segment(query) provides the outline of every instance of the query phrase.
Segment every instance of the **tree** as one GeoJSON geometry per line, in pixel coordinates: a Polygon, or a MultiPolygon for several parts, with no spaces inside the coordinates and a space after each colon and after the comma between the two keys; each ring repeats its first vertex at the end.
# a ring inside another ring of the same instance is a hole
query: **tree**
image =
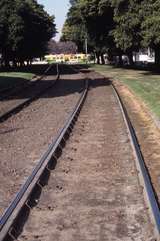
{"type": "Polygon", "coordinates": [[[75,43],[70,41],[63,42],[59,41],[61,42],[55,42],[54,40],[50,40],[48,44],[48,52],[51,54],[76,54],[77,51],[77,47],[75,43]]]}
{"type": "Polygon", "coordinates": [[[84,50],[84,43],[86,34],[85,27],[80,11],[79,6],[79,0],[70,0],[71,6],[68,12],[66,21],[65,22],[62,30],[62,34],[61,41],[72,41],[76,43],[79,52],[83,52],[84,50]]]}
{"type": "Polygon", "coordinates": [[[145,47],[146,47],[150,46],[155,52],[155,61],[156,65],[160,66],[160,10],[159,12],[160,6],[160,1],[158,0],[155,1],[151,0],[147,0],[149,1],[144,0],[142,6],[143,21],[141,26],[142,34],[143,41],[142,42],[145,47]]]}
{"type": "Polygon", "coordinates": [[[141,24],[142,20],[141,7],[142,0],[111,0],[112,4],[114,8],[114,16],[115,24],[116,22],[115,28],[112,33],[113,33],[114,39],[116,43],[117,47],[124,51],[128,56],[130,60],[130,63],[133,64],[133,51],[138,51],[141,45],[142,36],[141,35],[141,24]]]}
{"type": "Polygon", "coordinates": [[[114,25],[113,16],[113,9],[111,5],[110,0],[85,0],[81,2],[80,8],[82,17],[83,17],[86,28],[87,33],[89,37],[92,42],[93,47],[94,45],[94,50],[96,54],[97,58],[97,63],[100,63],[100,56],[101,58],[101,63],[105,63],[104,62],[103,54],[107,52],[111,45],[113,46],[113,39],[111,35],[110,36],[110,31],[113,30],[114,25]]]}
{"type": "Polygon", "coordinates": [[[85,34],[83,28],[84,27],[79,24],[80,25],[69,24],[68,21],[66,21],[63,27],[62,31],[62,35],[60,41],[64,42],[68,42],[69,41],[74,42],[77,46],[79,52],[83,52],[84,48],[84,42],[85,34]]]}
{"type": "Polygon", "coordinates": [[[97,57],[97,62],[100,63],[100,56],[102,64],[104,61],[103,55],[113,44],[113,38],[110,34],[110,32],[113,28],[114,23],[113,22],[113,9],[111,6],[110,0],[76,0],[71,2],[71,7],[68,14],[67,20],[64,26],[63,33],[63,39],[71,40],[76,42],[79,47],[80,43],[84,46],[84,42],[87,37],[89,45],[89,50],[95,52],[97,57]]]}
{"type": "Polygon", "coordinates": [[[7,66],[11,60],[15,64],[19,63],[22,64],[26,60],[27,62],[31,61],[33,57],[40,57],[46,52],[47,48],[47,44],[50,38],[54,36],[56,32],[54,21],[54,17],[49,15],[44,9],[42,5],[38,4],[36,0],[23,0],[25,1],[17,0],[11,0],[13,1],[5,0],[2,5],[2,0],[0,7],[1,20],[2,24],[0,24],[2,31],[2,36],[4,36],[0,42],[3,61],[7,66]]]}
{"type": "Polygon", "coordinates": [[[78,1],[79,0],[71,0],[69,1],[72,6],[76,4],[78,1]]]}
{"type": "Polygon", "coordinates": [[[1,15],[0,22],[0,49],[1,53],[6,65],[9,65],[9,62],[8,55],[10,51],[10,45],[8,37],[9,29],[9,25],[8,20],[9,18],[12,13],[12,9],[14,9],[15,2],[11,0],[1,0],[0,3],[0,17],[1,15]]]}

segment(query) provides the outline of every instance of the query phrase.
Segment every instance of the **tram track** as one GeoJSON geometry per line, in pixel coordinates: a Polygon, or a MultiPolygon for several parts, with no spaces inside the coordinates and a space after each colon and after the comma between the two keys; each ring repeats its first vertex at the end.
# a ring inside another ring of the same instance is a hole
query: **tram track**
{"type": "MultiPolygon", "coordinates": [[[[0,220],[0,241],[6,241],[15,239],[18,235],[17,224],[19,224],[21,216],[23,216],[23,211],[32,207],[32,203],[37,201],[36,200],[34,193],[35,193],[35,188],[42,189],[44,185],[43,179],[45,174],[51,172],[55,168],[55,164],[64,146],[67,139],[72,131],[77,120],[88,93],[88,80],[86,80],[84,90],[74,109],[70,115],[63,128],[59,132],[57,136],[52,142],[48,149],[41,159],[31,175],[21,189],[0,220]]],[[[156,240],[158,241],[160,236],[160,212],[158,203],[149,177],[137,139],[133,128],[124,105],[114,85],[111,85],[114,93],[117,99],[127,130],[135,158],[136,162],[137,169],[139,174],[139,178],[144,189],[144,193],[147,201],[147,206],[149,206],[150,210],[151,217],[154,225],[156,240]]]]}
{"type": "Polygon", "coordinates": [[[66,138],[70,133],[73,128],[75,123],[77,119],[87,94],[88,86],[88,81],[86,81],[84,90],[73,111],[62,129],[60,130],[58,135],[56,139],[54,139],[46,152],[40,160],[38,164],[33,171],[31,175],[27,180],[18,193],[15,198],[11,203],[0,220],[0,240],[9,240],[9,238],[13,238],[14,236],[14,231],[12,226],[16,221],[18,215],[22,209],[23,208],[30,207],[29,203],[32,192],[36,186],[42,187],[41,180],[42,176],[45,171],[50,171],[52,166],[54,165],[55,158],[59,151],[59,148],[62,148],[63,142],[65,142],[66,138]]]}
{"type": "Polygon", "coordinates": [[[28,87],[32,86],[45,77],[45,75],[49,70],[52,66],[53,65],[49,65],[40,76],[39,76],[35,74],[30,81],[26,82],[28,83],[19,84],[15,86],[8,87],[1,89],[0,90],[0,101],[3,101],[11,96],[15,95],[15,94],[21,90],[27,89],[28,87]]]}
{"type": "MultiPolygon", "coordinates": [[[[8,109],[10,110],[4,111],[4,112],[0,114],[0,123],[3,122],[9,118],[13,115],[17,113],[23,109],[24,108],[31,104],[32,102],[36,100],[50,88],[54,85],[59,78],[60,73],[59,72],[59,67],[57,64],[56,69],[57,75],[54,81],[50,84],[41,90],[37,91],[38,92],[31,97],[21,101],[10,108],[8,109]]],[[[27,88],[31,88],[35,86],[44,78],[45,78],[46,74],[52,69],[54,65],[50,65],[45,71],[42,76],[41,76],[38,78],[28,86],[22,86],[24,92],[27,88]]],[[[10,94],[6,94],[5,99],[7,96],[7,98],[11,96],[14,93],[8,93],[10,94]]],[[[12,90],[18,92],[22,91],[22,90],[21,88],[20,90],[18,86],[16,90],[12,90]]],[[[2,99],[3,101],[3,96],[2,99]]]]}

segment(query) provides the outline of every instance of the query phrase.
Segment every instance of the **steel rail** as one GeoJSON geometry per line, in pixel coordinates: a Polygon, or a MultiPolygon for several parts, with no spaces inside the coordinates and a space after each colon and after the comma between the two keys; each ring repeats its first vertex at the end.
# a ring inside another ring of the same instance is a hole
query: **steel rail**
{"type": "MultiPolygon", "coordinates": [[[[53,85],[54,85],[59,78],[59,69],[58,65],[56,66],[57,74],[55,81],[53,81],[53,83],[46,88],[37,93],[36,95],[26,100],[14,107],[10,110],[1,115],[0,116],[0,123],[8,119],[9,117],[23,109],[23,108],[28,106],[31,103],[36,100],[44,93],[53,85]]],[[[34,84],[41,80],[45,77],[47,73],[53,66],[54,65],[50,65],[44,73],[38,80],[34,82],[34,84]]]]}
{"type": "Polygon", "coordinates": [[[73,111],[65,123],[64,126],[59,132],[56,138],[56,139],[53,140],[48,149],[44,154],[35,168],[32,173],[28,178],[25,183],[21,188],[14,199],[4,213],[0,220],[0,241],[3,241],[7,235],[12,236],[10,232],[11,228],[16,220],[20,212],[25,205],[28,207],[28,201],[36,185],[39,185],[42,175],[43,174],[45,170],[49,170],[49,164],[52,159],[52,158],[56,158],[55,155],[59,147],[60,149],[61,147],[62,141],[64,141],[65,137],[65,135],[70,133],[77,119],[84,102],[87,95],[88,89],[88,80],[85,80],[85,87],[73,111]]]}
{"type": "Polygon", "coordinates": [[[156,194],[152,185],[150,176],[143,157],[138,140],[128,114],[126,109],[120,96],[114,84],[112,82],[112,87],[120,107],[124,121],[126,125],[128,132],[133,151],[135,157],[136,165],[139,177],[140,182],[143,188],[144,193],[144,197],[147,205],[149,207],[150,215],[152,222],[154,226],[154,230],[156,238],[156,240],[160,240],[160,209],[158,201],[156,197],[156,194]]]}

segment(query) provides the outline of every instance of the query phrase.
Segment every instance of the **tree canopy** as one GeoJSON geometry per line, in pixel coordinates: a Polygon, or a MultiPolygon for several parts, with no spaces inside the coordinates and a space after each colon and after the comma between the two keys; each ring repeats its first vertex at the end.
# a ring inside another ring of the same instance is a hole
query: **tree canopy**
{"type": "Polygon", "coordinates": [[[129,55],[130,59],[131,63],[132,61],[132,55],[133,51],[138,51],[141,45],[141,30],[140,32],[142,17],[140,12],[141,10],[141,4],[142,0],[114,0],[112,1],[112,5],[114,8],[114,13],[115,29],[113,30],[113,34],[116,45],[126,53],[129,55]]]}
{"type": "Polygon", "coordinates": [[[160,64],[160,1],[146,0],[70,0],[71,6],[68,13],[66,21],[64,25],[62,39],[67,40],[71,40],[77,42],[84,43],[84,38],[87,36],[91,52],[96,53],[98,59],[100,54],[103,56],[103,53],[119,55],[125,54],[129,56],[130,62],[133,63],[133,52],[145,47],[150,47],[154,49],[156,54],[156,62],[160,64]]]}
{"type": "Polygon", "coordinates": [[[29,61],[35,57],[39,57],[43,56],[47,49],[47,44],[50,39],[55,35],[56,31],[54,20],[54,16],[50,16],[44,9],[42,5],[38,4],[36,0],[0,0],[0,16],[1,14],[0,23],[0,49],[2,56],[2,61],[5,65],[9,65],[10,60],[15,64],[19,63],[23,64],[24,61],[29,61]]]}
{"type": "Polygon", "coordinates": [[[66,42],[59,41],[61,42],[57,42],[52,39],[51,39],[48,44],[48,53],[51,54],[76,54],[77,52],[77,47],[75,43],[70,41],[64,41],[66,42]]]}
{"type": "Polygon", "coordinates": [[[151,0],[144,0],[142,5],[143,21],[141,25],[141,29],[143,40],[143,42],[142,40],[144,46],[149,46],[153,49],[155,50],[155,61],[157,65],[160,65],[160,1],[158,0],[155,1],[151,0]]]}

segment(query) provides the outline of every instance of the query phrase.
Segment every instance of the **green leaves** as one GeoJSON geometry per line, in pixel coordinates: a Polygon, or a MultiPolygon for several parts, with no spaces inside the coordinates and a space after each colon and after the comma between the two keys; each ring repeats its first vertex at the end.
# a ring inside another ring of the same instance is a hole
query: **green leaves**
{"type": "Polygon", "coordinates": [[[141,30],[140,32],[141,21],[140,8],[140,2],[142,2],[143,1],[129,0],[120,0],[115,1],[113,0],[112,3],[114,7],[114,18],[116,25],[115,29],[113,33],[115,41],[118,47],[120,47],[123,51],[127,52],[128,51],[136,51],[140,48],[141,42],[141,30]]]}
{"type": "Polygon", "coordinates": [[[148,1],[146,4],[146,1],[143,7],[144,16],[144,20],[141,26],[143,38],[143,43],[145,46],[149,45],[153,47],[153,48],[158,45],[160,45],[160,10],[159,12],[160,6],[160,1],[155,1],[153,4],[152,1],[148,1]],[[149,6],[151,7],[148,7],[149,6]]]}
{"type": "Polygon", "coordinates": [[[71,0],[71,7],[69,11],[67,20],[64,26],[63,36],[65,36],[67,40],[70,40],[78,42],[79,40],[82,42],[84,41],[82,36],[88,36],[89,42],[92,47],[92,51],[98,51],[100,54],[104,52],[111,52],[111,51],[115,54],[120,53],[124,53],[128,55],[131,61],[133,60],[132,53],[144,47],[152,47],[156,51],[160,51],[160,0],[71,0]]]}
{"type": "Polygon", "coordinates": [[[44,10],[43,6],[38,4],[36,0],[11,0],[13,1],[5,0],[1,0],[0,5],[0,13],[1,17],[0,22],[0,45],[2,53],[2,56],[5,62],[13,61],[14,62],[22,62],[26,60],[30,60],[34,57],[40,57],[45,53],[45,49],[50,38],[54,36],[56,32],[56,30],[53,16],[49,16],[47,12],[44,10]]]}

